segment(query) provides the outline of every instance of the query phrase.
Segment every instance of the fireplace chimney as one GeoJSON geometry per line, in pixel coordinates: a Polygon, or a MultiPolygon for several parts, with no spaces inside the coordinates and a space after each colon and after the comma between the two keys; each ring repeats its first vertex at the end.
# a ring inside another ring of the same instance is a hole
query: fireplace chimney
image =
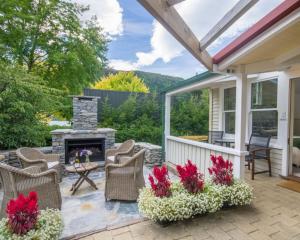
{"type": "Polygon", "coordinates": [[[76,130],[93,130],[97,129],[98,119],[97,120],[98,101],[99,97],[87,96],[73,96],[73,129],[76,130]]]}

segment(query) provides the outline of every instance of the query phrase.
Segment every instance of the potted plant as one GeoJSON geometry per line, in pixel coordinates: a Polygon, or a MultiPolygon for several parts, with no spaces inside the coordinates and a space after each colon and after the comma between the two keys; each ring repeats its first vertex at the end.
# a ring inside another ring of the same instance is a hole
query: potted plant
{"type": "Polygon", "coordinates": [[[38,210],[38,195],[34,192],[30,192],[28,196],[21,194],[15,199],[10,200],[7,206],[6,213],[7,211],[7,217],[2,219],[0,222],[0,239],[13,240],[30,240],[34,239],[53,240],[58,239],[62,231],[63,227],[62,219],[59,210],[52,209],[42,210],[38,210]]]}

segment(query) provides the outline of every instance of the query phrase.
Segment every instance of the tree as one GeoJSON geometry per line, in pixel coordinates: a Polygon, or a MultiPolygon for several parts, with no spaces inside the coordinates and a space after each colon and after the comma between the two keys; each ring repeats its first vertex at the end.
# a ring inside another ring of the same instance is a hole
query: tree
{"type": "Polygon", "coordinates": [[[25,67],[28,72],[36,74],[45,79],[50,87],[67,90],[69,93],[76,94],[81,92],[82,88],[88,86],[100,77],[106,62],[105,54],[106,52],[106,40],[101,31],[95,18],[92,19],[84,24],[80,22],[79,15],[88,10],[88,8],[65,0],[10,0],[0,2],[0,58],[13,64],[17,64],[25,67]]]}
{"type": "Polygon", "coordinates": [[[54,109],[54,107],[59,106],[61,101],[62,92],[56,89],[47,87],[42,79],[27,72],[23,69],[19,67],[14,67],[0,62],[0,134],[0,149],[9,149],[24,146],[40,146],[45,144],[46,139],[45,137],[48,133],[45,122],[43,121],[54,109]]]}
{"type": "Polygon", "coordinates": [[[184,135],[203,135],[207,134],[208,130],[209,114],[209,94],[208,90],[204,89],[199,91],[193,92],[189,94],[178,96],[174,99],[171,111],[171,131],[173,135],[181,136],[184,135]]]}
{"type": "Polygon", "coordinates": [[[107,76],[100,79],[100,81],[96,82],[93,86],[93,88],[97,89],[110,90],[122,91],[137,92],[141,92],[148,93],[149,91],[148,87],[143,83],[143,80],[138,77],[132,72],[121,72],[114,74],[110,74],[107,76]]]}

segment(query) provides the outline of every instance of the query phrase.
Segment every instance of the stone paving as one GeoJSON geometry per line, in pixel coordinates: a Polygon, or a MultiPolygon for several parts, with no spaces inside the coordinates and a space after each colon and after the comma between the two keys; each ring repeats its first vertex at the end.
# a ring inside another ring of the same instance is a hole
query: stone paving
{"type": "Polygon", "coordinates": [[[169,240],[173,239],[188,240],[281,240],[300,240],[300,193],[294,192],[275,185],[283,179],[274,177],[270,178],[265,175],[256,175],[254,181],[249,180],[249,174],[247,173],[246,179],[254,188],[255,200],[251,206],[242,208],[226,209],[216,213],[195,218],[187,221],[175,223],[164,227],[149,221],[144,221],[127,226],[100,232],[93,235],[83,237],[82,240],[169,240]]]}

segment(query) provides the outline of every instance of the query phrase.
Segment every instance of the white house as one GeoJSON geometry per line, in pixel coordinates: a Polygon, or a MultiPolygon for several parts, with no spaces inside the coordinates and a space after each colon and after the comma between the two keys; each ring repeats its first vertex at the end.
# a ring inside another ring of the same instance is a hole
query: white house
{"type": "MultiPolygon", "coordinates": [[[[256,1],[241,0],[220,22],[203,39],[199,41],[188,26],[176,11],[174,5],[184,0],[139,0],[148,11],[189,51],[203,64],[211,71],[188,80],[184,84],[165,91],[165,153],[166,161],[171,165],[182,163],[189,159],[194,160],[203,172],[207,173],[207,168],[210,164],[209,157],[211,153],[223,155],[233,161],[235,175],[242,178],[245,170],[245,145],[252,133],[267,133],[272,136],[270,145],[271,149],[272,174],[284,176],[297,175],[297,169],[292,167],[293,159],[292,151],[295,140],[300,134],[300,0],[288,0],[284,1],[245,32],[214,56],[210,57],[205,49],[213,39],[217,37],[241,15],[243,11],[256,1]],[[234,139],[234,148],[201,142],[197,142],[176,137],[170,135],[170,115],[171,97],[179,93],[186,92],[207,87],[210,91],[210,130],[222,130],[225,134],[224,138],[234,139]]],[[[256,169],[266,169],[266,161],[257,162],[256,169]]]]}

